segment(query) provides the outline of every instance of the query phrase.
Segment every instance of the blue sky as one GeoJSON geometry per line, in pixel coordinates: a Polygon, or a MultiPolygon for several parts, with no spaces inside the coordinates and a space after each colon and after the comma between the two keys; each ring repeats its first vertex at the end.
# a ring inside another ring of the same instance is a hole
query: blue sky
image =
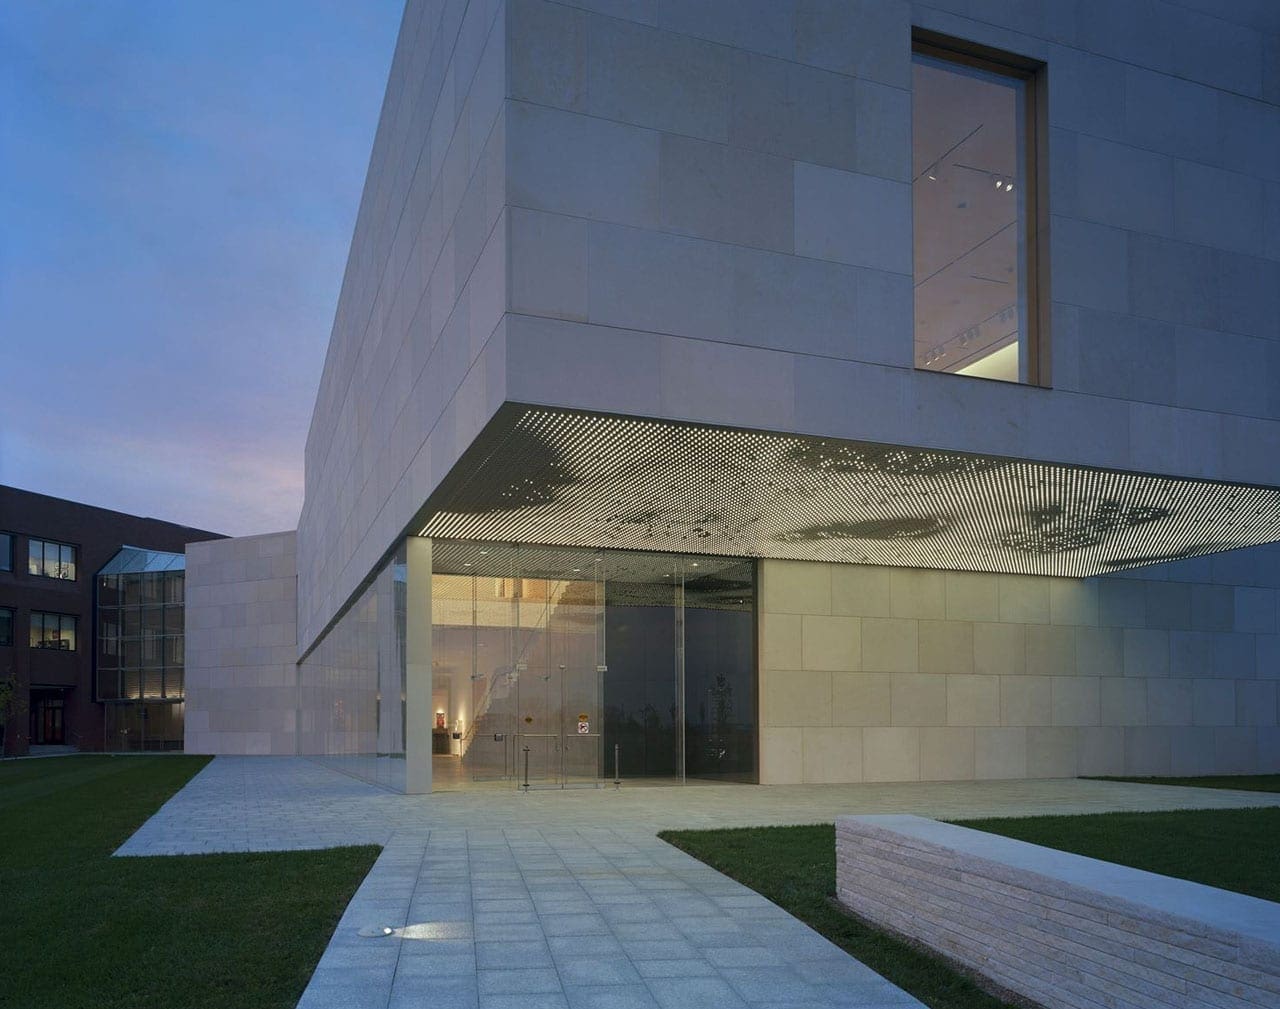
{"type": "Polygon", "coordinates": [[[295,527],[302,496],[303,448],[402,7],[402,0],[8,0],[0,6],[0,483],[233,534],[295,527]]]}

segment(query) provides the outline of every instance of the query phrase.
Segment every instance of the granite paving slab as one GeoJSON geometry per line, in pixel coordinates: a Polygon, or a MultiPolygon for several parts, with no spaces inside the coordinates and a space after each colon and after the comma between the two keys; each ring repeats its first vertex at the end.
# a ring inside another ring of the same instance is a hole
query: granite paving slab
{"type": "Polygon", "coordinates": [[[120,847],[117,856],[301,849],[373,843],[384,849],[347,908],[299,1003],[299,1009],[554,1007],[790,1007],[794,1009],[913,1006],[921,1004],[772,903],[656,837],[660,829],[832,822],[841,813],[910,813],[949,819],[982,816],[1280,805],[1280,795],[1077,780],[794,786],[714,785],[520,792],[489,789],[410,796],[394,794],[305,758],[221,757],[212,761],[120,847]]]}

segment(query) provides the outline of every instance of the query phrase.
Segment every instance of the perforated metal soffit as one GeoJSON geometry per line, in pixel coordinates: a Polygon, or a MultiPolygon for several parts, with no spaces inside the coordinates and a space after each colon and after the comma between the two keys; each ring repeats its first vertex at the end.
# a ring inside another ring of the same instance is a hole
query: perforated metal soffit
{"type": "Polygon", "coordinates": [[[952,452],[539,408],[507,403],[468,450],[420,514],[415,530],[435,538],[666,551],[1081,577],[1280,540],[1280,489],[1145,475],[952,452]]]}

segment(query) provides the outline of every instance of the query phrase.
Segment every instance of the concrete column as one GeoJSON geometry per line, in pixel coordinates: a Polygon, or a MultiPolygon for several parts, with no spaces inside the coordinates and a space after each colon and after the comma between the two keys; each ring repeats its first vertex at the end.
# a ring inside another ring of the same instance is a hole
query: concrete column
{"type": "Polygon", "coordinates": [[[411,536],[406,541],[406,733],[405,744],[406,778],[405,790],[409,795],[432,792],[432,738],[433,716],[432,693],[432,540],[411,536]]]}

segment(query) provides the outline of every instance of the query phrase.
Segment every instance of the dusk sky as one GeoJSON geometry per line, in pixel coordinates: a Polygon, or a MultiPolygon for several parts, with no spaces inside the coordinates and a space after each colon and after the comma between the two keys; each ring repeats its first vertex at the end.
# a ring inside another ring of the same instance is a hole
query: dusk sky
{"type": "Polygon", "coordinates": [[[302,500],[303,448],[402,8],[402,0],[78,0],[6,0],[0,11],[0,483],[236,535],[294,528],[302,500]]]}

